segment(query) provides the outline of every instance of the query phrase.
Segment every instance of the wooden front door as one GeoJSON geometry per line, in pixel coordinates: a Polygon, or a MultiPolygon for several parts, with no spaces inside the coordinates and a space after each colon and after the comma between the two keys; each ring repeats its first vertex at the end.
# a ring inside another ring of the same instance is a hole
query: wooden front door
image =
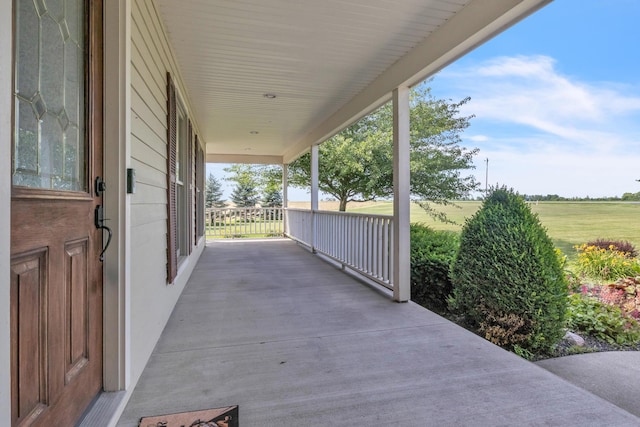
{"type": "Polygon", "coordinates": [[[95,228],[94,213],[103,200],[96,190],[95,179],[102,174],[102,2],[79,0],[58,1],[30,0],[14,0],[14,110],[11,221],[11,368],[12,426],[73,426],[102,388],[102,266],[99,260],[103,242],[102,231],[95,228]]]}

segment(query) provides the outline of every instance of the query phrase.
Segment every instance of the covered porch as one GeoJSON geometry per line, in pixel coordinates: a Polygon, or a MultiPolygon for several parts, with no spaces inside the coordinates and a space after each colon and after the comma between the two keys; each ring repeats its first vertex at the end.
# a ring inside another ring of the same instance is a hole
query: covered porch
{"type": "Polygon", "coordinates": [[[117,425],[123,427],[138,426],[141,417],[239,404],[241,426],[384,425],[412,426],[589,425],[638,426],[639,418],[480,338],[412,302],[400,304],[391,301],[384,288],[359,282],[289,239],[268,240],[228,240],[208,243],[117,425]]]}

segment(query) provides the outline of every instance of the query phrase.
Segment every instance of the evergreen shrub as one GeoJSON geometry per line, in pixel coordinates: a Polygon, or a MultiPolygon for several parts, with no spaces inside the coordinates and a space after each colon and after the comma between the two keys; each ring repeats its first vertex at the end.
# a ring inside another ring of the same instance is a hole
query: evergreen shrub
{"type": "Polygon", "coordinates": [[[436,231],[423,224],[411,224],[411,293],[413,301],[431,310],[441,313],[447,311],[447,300],[453,288],[449,277],[450,267],[453,261],[459,245],[459,237],[457,233],[446,231],[436,231]]]}
{"type": "Polygon", "coordinates": [[[450,308],[463,316],[470,326],[477,328],[487,339],[519,354],[527,356],[548,351],[562,338],[567,301],[567,282],[552,242],[536,216],[519,195],[502,187],[492,189],[479,211],[466,222],[460,237],[460,247],[452,267],[453,292],[449,302],[450,308]]]}

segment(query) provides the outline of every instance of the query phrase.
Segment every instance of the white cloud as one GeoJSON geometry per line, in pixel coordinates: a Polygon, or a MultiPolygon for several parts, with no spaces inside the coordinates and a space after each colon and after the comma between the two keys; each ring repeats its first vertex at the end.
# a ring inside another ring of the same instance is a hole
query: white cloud
{"type": "Polygon", "coordinates": [[[481,148],[476,172],[478,179],[484,182],[484,158],[489,158],[490,184],[498,182],[511,186],[523,193],[552,193],[570,196],[594,196],[619,195],[627,191],[640,191],[636,178],[640,156],[640,89],[630,85],[581,81],[558,72],[555,59],[546,56],[497,57],[474,66],[452,67],[442,72],[432,83],[435,88],[443,84],[456,97],[471,96],[471,101],[464,106],[463,115],[475,114],[465,138],[472,145],[481,148]]]}
{"type": "Polygon", "coordinates": [[[484,142],[489,140],[489,136],[488,138],[486,135],[474,135],[470,136],[467,136],[467,140],[468,139],[475,142],[484,142]]]}

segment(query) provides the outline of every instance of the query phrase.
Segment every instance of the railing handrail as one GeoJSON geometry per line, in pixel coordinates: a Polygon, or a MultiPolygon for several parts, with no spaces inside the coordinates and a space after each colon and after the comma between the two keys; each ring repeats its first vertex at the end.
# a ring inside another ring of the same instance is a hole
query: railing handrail
{"type": "MultiPolygon", "coordinates": [[[[393,219],[393,215],[377,214],[366,213],[358,212],[344,212],[340,211],[318,210],[314,210],[313,213],[321,214],[336,215],[349,216],[364,217],[380,219],[393,219]]],[[[285,210],[300,212],[310,212],[312,209],[296,208],[285,208],[285,210]]]]}
{"type": "Polygon", "coordinates": [[[320,214],[334,215],[343,216],[347,216],[364,217],[378,219],[393,219],[393,215],[376,214],[356,212],[329,211],[325,210],[318,210],[314,212],[320,214]]]}
{"type": "Polygon", "coordinates": [[[213,208],[207,208],[204,210],[213,211],[222,211],[233,210],[237,211],[248,210],[257,210],[278,209],[284,209],[281,207],[277,207],[273,206],[275,207],[235,207],[213,208]]]}

